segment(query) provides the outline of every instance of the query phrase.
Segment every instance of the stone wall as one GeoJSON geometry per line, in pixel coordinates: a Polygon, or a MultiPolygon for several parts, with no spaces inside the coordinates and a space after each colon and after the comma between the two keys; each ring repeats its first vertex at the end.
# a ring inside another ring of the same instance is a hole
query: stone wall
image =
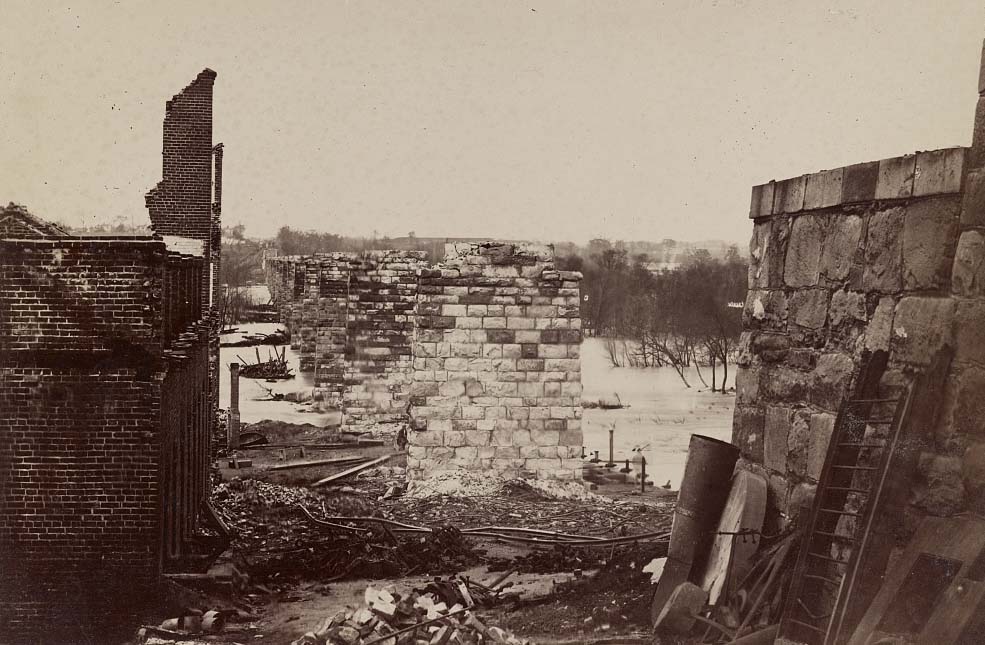
{"type": "Polygon", "coordinates": [[[361,253],[335,253],[271,258],[266,261],[266,273],[273,300],[291,337],[292,346],[299,350],[299,369],[314,372],[314,398],[323,405],[343,409],[347,423],[355,424],[404,420],[407,416],[407,388],[412,376],[411,344],[414,327],[414,310],[417,298],[418,268],[424,265],[424,253],[400,251],[372,251],[361,253]]]}
{"type": "Polygon", "coordinates": [[[940,401],[920,401],[919,406],[934,408],[899,450],[913,452],[913,473],[893,473],[909,488],[893,509],[879,509],[895,526],[888,531],[899,537],[909,534],[919,517],[985,509],[985,407],[981,402],[985,378],[983,277],[985,194],[977,167],[985,156],[974,152],[982,137],[977,129],[973,149],[952,148],[845,167],[754,187],[750,214],[754,225],[733,430],[733,442],[741,448],[745,465],[769,478],[770,506],[784,522],[812,499],[841,401],[851,389],[864,350],[889,352],[889,367],[882,380],[882,393],[892,395],[928,366],[939,350],[954,351],[940,401]]]}
{"type": "MultiPolygon", "coordinates": [[[[748,292],[745,309],[733,437],[748,464],[769,478],[770,506],[788,519],[813,496],[839,406],[851,387],[864,350],[890,352],[890,367],[884,378],[886,388],[906,382],[916,369],[927,367],[937,349],[954,341],[951,332],[956,303],[951,294],[951,267],[957,245],[965,148],[952,148],[850,166],[754,187],[750,217],[754,219],[748,292]]],[[[948,512],[926,496],[916,493],[911,503],[926,512],[948,512]]]]}
{"type": "Polygon", "coordinates": [[[411,477],[421,477],[445,469],[491,470],[509,476],[533,476],[559,479],[580,477],[582,436],[580,358],[581,326],[579,303],[580,273],[556,271],[551,248],[526,244],[450,244],[443,265],[421,271],[414,350],[414,384],[411,390],[412,415],[408,467],[411,477]]]}
{"type": "Polygon", "coordinates": [[[423,253],[388,251],[359,254],[339,253],[265,259],[265,268],[274,303],[301,352],[301,370],[314,370],[315,400],[339,408],[348,424],[411,421],[409,466],[413,477],[450,468],[493,469],[514,475],[566,478],[578,477],[582,442],[580,361],[581,323],[579,309],[580,273],[556,271],[551,247],[521,244],[461,243],[448,246],[443,264],[428,267],[423,253]]]}

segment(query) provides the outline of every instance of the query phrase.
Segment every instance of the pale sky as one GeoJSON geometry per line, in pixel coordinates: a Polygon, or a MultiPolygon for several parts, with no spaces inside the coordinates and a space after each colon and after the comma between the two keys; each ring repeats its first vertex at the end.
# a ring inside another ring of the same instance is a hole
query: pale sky
{"type": "Polygon", "coordinates": [[[214,141],[225,143],[223,223],[244,223],[249,235],[270,235],[281,225],[356,235],[478,236],[582,241],[599,236],[615,239],[747,240],[749,195],[752,184],[909,152],[970,144],[985,16],[985,3],[973,0],[869,2],[507,1],[141,2],[52,2],[0,0],[0,202],[18,201],[43,217],[75,225],[123,218],[147,222],[142,195],[159,181],[163,104],[206,67],[216,70],[214,141]]]}

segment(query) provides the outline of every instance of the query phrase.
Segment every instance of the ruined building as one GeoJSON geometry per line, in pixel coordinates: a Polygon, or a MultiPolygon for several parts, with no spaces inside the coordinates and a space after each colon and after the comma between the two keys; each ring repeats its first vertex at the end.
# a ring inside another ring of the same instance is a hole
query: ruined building
{"type": "MultiPolygon", "coordinates": [[[[872,403],[899,397],[906,386],[923,382],[902,420],[898,438],[887,432],[886,420],[862,418],[864,433],[858,443],[838,443],[859,454],[859,463],[854,476],[846,475],[840,489],[844,507],[815,507],[814,514],[832,513],[832,549],[806,557],[827,559],[832,570],[845,560],[846,546],[862,568],[840,628],[844,640],[873,599],[891,556],[909,544],[919,526],[938,526],[932,518],[985,510],[985,147],[985,93],[978,101],[971,147],[936,150],[838,168],[757,186],[753,189],[751,258],[732,441],[742,450],[743,466],[767,478],[774,527],[794,522],[816,496],[842,402],[857,388],[861,363],[887,356],[872,403]],[[883,450],[886,478],[869,482],[867,472],[880,472],[880,461],[865,450],[883,450]],[[864,526],[857,518],[872,518],[864,526]]],[[[796,641],[813,642],[819,630],[801,625],[796,641]]],[[[932,589],[941,570],[922,574],[923,583],[932,589]]],[[[947,586],[943,578],[931,605],[947,586]]],[[[793,613],[803,624],[815,618],[793,613]]]]}
{"type": "Polygon", "coordinates": [[[219,258],[220,153],[211,144],[213,71],[207,69],[168,103],[164,126],[163,181],[146,197],[155,234],[150,236],[76,237],[30,216],[15,213],[0,219],[0,573],[0,632],[7,641],[94,638],[91,628],[127,616],[119,608],[139,606],[140,598],[153,596],[163,572],[188,567],[204,547],[196,536],[209,510],[203,507],[207,498],[211,432],[217,400],[214,395],[218,329],[211,305],[219,258]]]}
{"type": "Polygon", "coordinates": [[[443,263],[429,267],[421,253],[394,251],[271,258],[265,265],[273,299],[300,354],[300,369],[314,371],[315,400],[342,410],[348,424],[410,420],[408,467],[413,478],[448,469],[492,470],[504,475],[561,478],[581,477],[581,407],[579,273],[556,270],[551,246],[489,242],[448,244],[443,263]]]}

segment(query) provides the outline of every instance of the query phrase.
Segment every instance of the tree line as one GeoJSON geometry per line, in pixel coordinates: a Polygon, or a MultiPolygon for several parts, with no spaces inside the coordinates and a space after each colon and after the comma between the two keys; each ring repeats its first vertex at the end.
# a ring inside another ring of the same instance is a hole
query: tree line
{"type": "Polygon", "coordinates": [[[741,308],[737,305],[745,299],[748,265],[735,246],[728,247],[720,258],[705,249],[691,249],[672,262],[655,262],[646,254],[630,255],[627,249],[605,244],[595,239],[585,254],[559,256],[558,263],[563,269],[582,271],[582,317],[586,333],[603,338],[613,366],[672,367],[687,387],[689,368],[694,365],[699,380],[708,385],[701,367],[710,368],[711,389],[724,391],[741,328],[741,308]]]}

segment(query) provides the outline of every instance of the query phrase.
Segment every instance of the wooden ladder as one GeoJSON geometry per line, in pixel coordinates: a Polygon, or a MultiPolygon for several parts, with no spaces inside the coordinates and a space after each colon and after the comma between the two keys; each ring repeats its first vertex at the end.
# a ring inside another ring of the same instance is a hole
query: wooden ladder
{"type": "Polygon", "coordinates": [[[782,616],[778,636],[786,641],[811,645],[833,645],[837,639],[855,581],[861,555],[887,475],[890,461],[911,406],[914,388],[906,387],[899,398],[877,398],[876,393],[886,362],[885,353],[864,358],[856,390],[840,407],[830,441],[782,616]]]}

